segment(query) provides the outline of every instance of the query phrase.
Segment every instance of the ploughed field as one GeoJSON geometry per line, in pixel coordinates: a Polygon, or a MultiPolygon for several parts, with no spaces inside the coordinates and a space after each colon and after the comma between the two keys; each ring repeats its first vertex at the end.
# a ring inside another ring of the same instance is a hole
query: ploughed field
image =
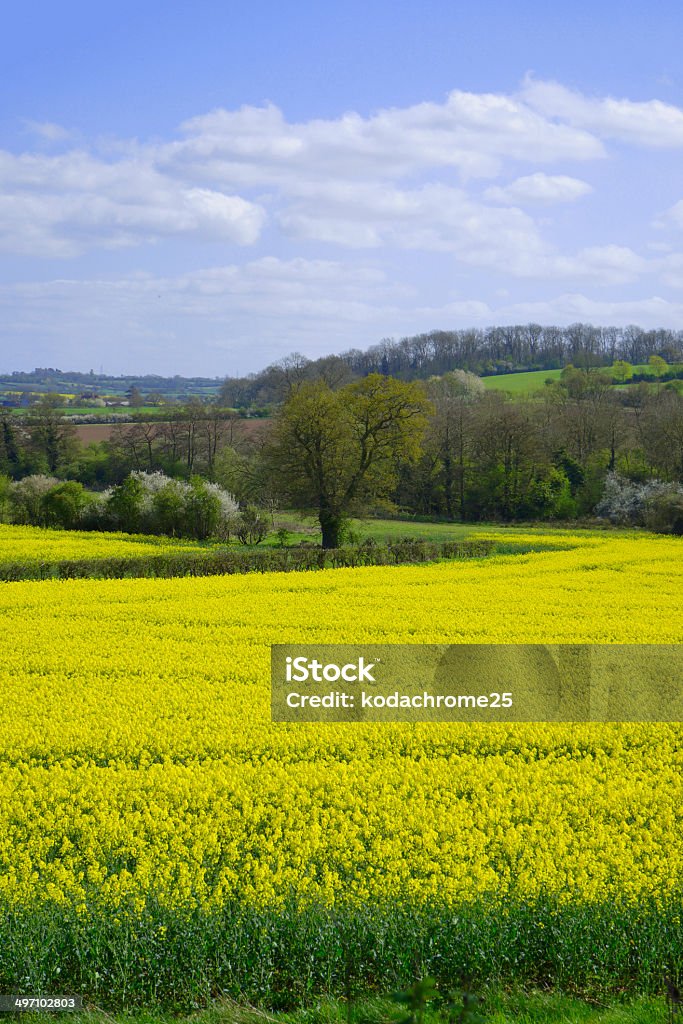
{"type": "Polygon", "coordinates": [[[651,990],[683,952],[683,731],[679,724],[640,724],[270,723],[270,643],[402,643],[681,643],[683,631],[683,559],[680,539],[644,535],[552,532],[528,537],[540,550],[467,562],[209,578],[42,581],[0,584],[3,642],[0,678],[0,984],[84,992],[111,1006],[150,1000],[190,1006],[221,992],[242,993],[273,1007],[314,991],[341,992],[349,972],[367,987],[404,983],[423,970],[453,983],[460,978],[565,985],[581,991],[651,990]]]}

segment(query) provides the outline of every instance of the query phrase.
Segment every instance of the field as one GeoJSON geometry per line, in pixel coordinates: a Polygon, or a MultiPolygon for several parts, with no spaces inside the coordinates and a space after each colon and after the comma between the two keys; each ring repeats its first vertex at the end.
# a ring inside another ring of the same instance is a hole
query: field
{"type": "Polygon", "coordinates": [[[562,371],[558,369],[533,371],[487,376],[482,378],[486,389],[504,390],[516,394],[524,394],[544,389],[546,380],[559,380],[562,371]]]}
{"type": "MultiPolygon", "coordinates": [[[[559,381],[562,372],[560,369],[529,371],[488,376],[482,378],[486,389],[503,390],[515,395],[529,394],[543,389],[547,380],[559,381]]],[[[654,382],[654,376],[650,368],[646,363],[632,366],[635,373],[652,375],[654,382]]],[[[623,384],[617,384],[613,387],[620,388],[627,387],[631,384],[627,382],[623,384]]],[[[678,371],[682,368],[679,364],[673,364],[670,369],[678,371]]]]}
{"type": "Polygon", "coordinates": [[[38,527],[1,524],[0,529],[0,566],[20,562],[31,563],[73,559],[90,559],[107,558],[132,559],[174,551],[201,550],[203,546],[198,542],[145,535],[88,531],[67,531],[43,529],[38,527]]]}
{"type": "MultiPolygon", "coordinates": [[[[99,423],[75,424],[74,429],[78,438],[82,444],[86,445],[115,439],[117,435],[130,429],[134,421],[122,423],[99,423]]],[[[269,427],[271,422],[266,418],[240,418],[231,422],[231,429],[235,438],[241,440],[261,436],[269,427]]],[[[157,417],[157,422],[162,428],[167,418],[167,412],[157,417]]]]}
{"type": "Polygon", "coordinates": [[[582,993],[660,992],[662,971],[674,969],[683,955],[683,789],[681,728],[676,724],[459,725],[455,724],[272,724],[269,713],[269,645],[278,642],[458,643],[509,642],[681,643],[683,633],[681,541],[641,534],[515,531],[516,541],[550,549],[463,563],[199,579],[22,582],[1,584],[3,647],[0,720],[0,977],[3,990],[82,991],[109,1007],[153,1002],[190,1008],[222,992],[276,1008],[343,991],[345,970],[362,986],[386,992],[424,971],[452,985],[465,975],[481,984],[552,985],[582,993]]]}

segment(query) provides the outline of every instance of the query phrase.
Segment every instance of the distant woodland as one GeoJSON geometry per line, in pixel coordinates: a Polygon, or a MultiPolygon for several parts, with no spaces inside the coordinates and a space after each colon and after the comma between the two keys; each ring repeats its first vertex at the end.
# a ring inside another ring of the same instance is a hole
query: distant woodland
{"type": "MultiPolygon", "coordinates": [[[[193,396],[182,378],[171,378],[175,397],[156,387],[165,404],[151,415],[135,411],[142,397],[137,385],[128,380],[129,416],[103,440],[85,445],[49,381],[58,378],[61,390],[70,376],[58,370],[35,370],[45,391],[23,409],[0,409],[0,460],[2,516],[15,522],[125,529],[142,520],[146,474],[154,474],[158,508],[206,498],[253,523],[274,508],[302,509],[318,516],[325,546],[339,546],[350,516],[395,514],[460,521],[570,521],[594,519],[683,533],[683,332],[594,327],[580,323],[564,329],[531,325],[426,334],[313,360],[294,354],[247,378],[201,383],[214,393],[193,396]],[[534,390],[505,390],[506,380],[528,371],[541,371],[534,390]],[[169,480],[184,481],[191,491],[163,490],[169,480]],[[129,499],[141,509],[118,514],[129,499]],[[503,387],[487,388],[487,378],[496,375],[503,387]],[[50,491],[69,483],[56,502],[50,491]]],[[[177,533],[181,528],[167,509],[158,522],[146,517],[147,530],[177,533]]],[[[98,393],[89,374],[89,394],[98,393]]]]}
{"type": "Polygon", "coordinates": [[[671,365],[683,361],[683,332],[662,329],[646,331],[637,326],[617,327],[600,327],[579,323],[563,328],[533,324],[452,331],[434,331],[397,340],[385,339],[365,350],[354,349],[343,353],[311,360],[297,353],[248,377],[226,379],[220,391],[220,404],[238,407],[261,406],[282,400],[293,382],[323,379],[333,388],[375,372],[405,380],[423,379],[460,369],[482,376],[534,370],[560,369],[569,364],[582,368],[607,367],[620,360],[636,365],[647,363],[650,356],[657,355],[671,365]]]}

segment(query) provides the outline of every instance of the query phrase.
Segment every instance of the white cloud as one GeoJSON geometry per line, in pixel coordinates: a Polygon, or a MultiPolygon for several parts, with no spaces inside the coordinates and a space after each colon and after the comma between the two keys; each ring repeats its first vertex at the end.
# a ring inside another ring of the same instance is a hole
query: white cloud
{"type": "Polygon", "coordinates": [[[586,278],[595,284],[607,285],[628,283],[637,279],[640,275],[657,269],[658,265],[656,261],[649,262],[639,256],[630,248],[612,244],[584,248],[572,257],[558,256],[553,262],[552,276],[568,278],[586,278]]]}
{"type": "MultiPolygon", "coordinates": [[[[655,295],[629,299],[597,298],[582,293],[580,288],[540,299],[517,301],[497,290],[489,301],[476,284],[459,285],[457,297],[449,303],[426,305],[421,290],[390,279],[384,270],[371,262],[347,264],[336,260],[268,257],[167,276],[139,273],[84,280],[65,279],[0,286],[0,313],[4,336],[17,352],[30,351],[32,364],[86,367],[103,361],[108,371],[226,374],[248,373],[296,349],[312,357],[376,343],[382,336],[400,336],[430,329],[530,322],[568,324],[578,320],[606,324],[640,323],[643,327],[667,326],[678,329],[683,321],[683,303],[655,295]]],[[[584,281],[594,282],[589,272],[590,262],[629,263],[628,253],[583,252],[584,281]]],[[[683,255],[668,257],[670,274],[683,277],[683,255]]],[[[538,294],[535,285],[526,290],[538,294]]]]}
{"type": "MultiPolygon", "coordinates": [[[[112,248],[146,244],[173,237],[251,245],[260,238],[268,216],[290,238],[364,249],[387,247],[449,251],[468,265],[508,268],[517,275],[552,272],[552,247],[542,241],[537,223],[517,206],[572,202],[591,190],[581,178],[537,170],[486,190],[483,202],[467,189],[472,178],[492,178],[522,163],[542,164],[594,160],[606,155],[596,131],[608,123],[631,124],[635,138],[654,113],[658,126],[683,124],[683,113],[664,104],[588,99],[561,86],[527,79],[519,95],[453,91],[442,101],[380,110],[365,117],[352,111],[335,118],[290,122],[276,105],[214,111],[185,121],[176,140],[142,143],[120,140],[104,155],[94,146],[69,149],[56,155],[0,153],[0,246],[9,251],[66,258],[96,247],[112,248]]],[[[32,126],[42,139],[64,140],[61,127],[48,122],[32,126]]]]}
{"type": "Polygon", "coordinates": [[[519,209],[488,206],[472,198],[462,189],[433,183],[416,189],[402,189],[376,184],[353,185],[332,182],[308,187],[305,198],[297,199],[278,216],[278,221],[284,231],[293,238],[331,242],[357,248],[387,247],[448,252],[467,265],[492,267],[524,273],[532,266],[537,267],[547,253],[533,220],[519,209]]]}
{"type": "MultiPolygon", "coordinates": [[[[53,353],[34,360],[49,365],[91,365],[90,345],[105,351],[122,342],[154,368],[161,349],[169,372],[244,372],[296,348],[312,355],[371,343],[384,335],[417,332],[432,326],[517,320],[638,319],[651,325],[679,308],[662,297],[616,303],[596,299],[600,288],[623,297],[649,274],[648,292],[683,287],[683,257],[654,243],[645,259],[628,242],[639,235],[637,222],[653,216],[634,205],[619,223],[619,241],[578,200],[592,191],[588,182],[571,174],[577,163],[605,158],[603,139],[621,139],[649,148],[682,144],[683,112],[664,103],[589,98],[555,83],[527,80],[517,95],[454,91],[441,101],[294,123],[275,105],[216,111],[188,120],[173,137],[161,140],[76,144],[51,122],[34,125],[34,152],[0,152],[0,250],[55,259],[75,257],[101,247],[112,251],[99,265],[127,268],[99,280],[63,280],[0,289],[3,331],[9,343],[51,344],[53,353]],[[256,259],[220,253],[221,266],[188,272],[207,242],[259,247],[256,259]],[[577,201],[570,229],[560,216],[551,229],[542,216],[550,205],[577,201]],[[148,273],[131,273],[132,255],[115,249],[149,246],[134,258],[148,273]],[[382,268],[391,265],[403,283],[394,285],[382,268]],[[439,290],[458,299],[440,307],[439,290]],[[538,302],[514,302],[519,294],[532,295],[538,302]],[[215,360],[223,352],[230,366],[215,360]],[[550,289],[563,294],[546,300],[550,289]]],[[[624,197],[634,185],[618,152],[596,180],[622,174],[624,197]]],[[[662,223],[683,229],[683,199],[664,214],[662,223]]]]}
{"type": "Polygon", "coordinates": [[[619,140],[642,146],[658,148],[677,148],[683,146],[683,110],[673,105],[657,100],[635,102],[625,99],[587,97],[554,81],[538,81],[528,75],[520,92],[520,97],[524,104],[545,118],[555,118],[577,129],[594,133],[602,138],[619,140]]]}
{"type": "Polygon", "coordinates": [[[677,229],[683,228],[683,200],[680,200],[657,217],[653,222],[655,227],[663,228],[670,227],[677,229]]]}
{"type": "Polygon", "coordinates": [[[265,210],[259,205],[239,197],[204,188],[189,188],[163,176],[145,162],[130,160],[107,163],[81,151],[75,151],[56,157],[0,153],[0,249],[39,256],[70,257],[96,246],[111,248],[134,245],[174,237],[188,237],[205,241],[218,240],[249,246],[258,239],[266,218],[265,210]]]}
{"type": "Polygon", "coordinates": [[[31,120],[26,120],[24,124],[26,131],[38,137],[47,142],[59,142],[64,141],[71,137],[71,132],[67,129],[60,125],[52,122],[39,122],[31,120]]]}
{"type": "Polygon", "coordinates": [[[348,178],[354,180],[395,180],[409,174],[455,167],[464,177],[495,177],[505,159],[528,161],[531,153],[536,163],[595,159],[605,155],[601,143],[587,132],[547,120],[521,101],[504,95],[453,91],[443,103],[425,102],[405,108],[389,108],[365,118],[353,112],[336,119],[289,123],[277,106],[244,107],[236,111],[220,110],[188,120],[181,126],[186,138],[159,151],[160,166],[170,173],[218,182],[233,187],[277,184],[285,189],[303,179],[348,178]]]}
{"type": "Polygon", "coordinates": [[[683,254],[674,252],[671,252],[664,255],[660,261],[661,273],[661,279],[664,284],[672,288],[679,289],[683,288],[683,254]]]}
{"type": "Polygon", "coordinates": [[[587,280],[596,285],[627,283],[656,268],[656,263],[645,260],[628,247],[610,244],[585,247],[573,255],[565,255],[542,238],[533,219],[515,207],[489,206],[470,197],[464,190],[436,184],[410,190],[377,185],[350,186],[332,182],[308,187],[305,200],[297,200],[277,217],[281,226],[292,238],[329,242],[356,248],[388,248],[452,253],[460,264],[471,267],[482,267],[520,278],[587,280]]]}
{"type": "Polygon", "coordinates": [[[678,329],[683,321],[683,303],[669,300],[656,295],[640,299],[618,300],[597,300],[578,293],[567,293],[546,301],[525,303],[521,302],[494,312],[494,316],[506,317],[508,323],[520,317],[519,323],[530,321],[565,325],[577,321],[616,326],[626,326],[635,322],[646,329],[660,327],[678,329]]]}
{"type": "Polygon", "coordinates": [[[592,187],[585,181],[565,175],[548,175],[542,172],[518,178],[506,186],[494,186],[484,192],[484,199],[497,202],[527,204],[554,204],[574,201],[592,192],[592,187]]]}

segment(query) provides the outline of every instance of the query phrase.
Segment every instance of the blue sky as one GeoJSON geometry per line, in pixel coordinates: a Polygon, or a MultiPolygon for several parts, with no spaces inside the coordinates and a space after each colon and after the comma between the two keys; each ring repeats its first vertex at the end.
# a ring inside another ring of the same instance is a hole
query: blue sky
{"type": "Polygon", "coordinates": [[[679,4],[590,4],[395,2],[296,3],[46,2],[26,2],[4,10],[0,59],[0,370],[43,366],[219,376],[255,371],[295,350],[311,357],[428,330],[517,322],[629,324],[683,328],[683,78],[679,54],[683,15],[679,4]]]}

